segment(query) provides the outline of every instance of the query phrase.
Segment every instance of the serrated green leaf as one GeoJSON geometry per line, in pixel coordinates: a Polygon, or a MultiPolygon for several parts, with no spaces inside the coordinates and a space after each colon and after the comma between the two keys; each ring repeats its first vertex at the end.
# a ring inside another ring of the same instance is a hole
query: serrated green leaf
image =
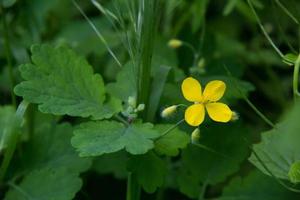
{"type": "Polygon", "coordinates": [[[94,170],[100,174],[110,174],[112,173],[116,178],[123,179],[127,177],[127,165],[126,165],[128,158],[128,154],[124,151],[119,151],[119,152],[107,154],[101,156],[94,159],[93,166],[93,170],[94,170]]]}
{"type": "Polygon", "coordinates": [[[188,148],[184,149],[182,155],[182,162],[178,174],[177,180],[180,191],[192,198],[198,197],[201,183],[205,182],[208,184],[215,184],[223,181],[230,175],[239,170],[240,163],[246,158],[248,151],[248,146],[243,139],[248,137],[246,129],[240,125],[236,124],[225,124],[223,125],[216,125],[207,129],[201,129],[202,138],[200,139],[200,143],[215,151],[216,153],[211,152],[193,145],[189,145],[188,148]]]}
{"type": "Polygon", "coordinates": [[[164,161],[153,153],[154,152],[150,152],[144,155],[135,156],[130,159],[128,163],[128,169],[134,174],[137,179],[138,182],[143,188],[146,192],[151,193],[155,192],[157,188],[162,186],[164,182],[167,171],[167,166],[165,161],[164,161]]]}
{"type": "Polygon", "coordinates": [[[33,64],[26,64],[21,66],[20,69],[22,76],[25,80],[15,87],[15,93],[32,103],[36,103],[39,104],[39,110],[44,113],[49,113],[57,115],[62,115],[66,114],[72,116],[89,117],[91,116],[96,119],[108,118],[112,116],[114,113],[119,111],[120,106],[113,108],[114,112],[107,112],[108,108],[103,111],[103,103],[105,99],[105,90],[103,81],[101,76],[93,73],[92,67],[88,64],[86,60],[78,56],[71,50],[66,47],[62,46],[54,48],[48,45],[34,45],[31,50],[33,64]]]}
{"type": "MultiPolygon", "coordinates": [[[[166,134],[155,141],[155,151],[162,155],[173,156],[177,156],[179,152],[179,149],[181,149],[185,148],[190,141],[190,137],[183,131],[182,132],[179,128],[175,128],[175,129],[166,134]]],[[[155,125],[155,129],[162,134],[167,130],[174,125],[168,124],[161,124],[159,125],[155,125]]]]}
{"type": "Polygon", "coordinates": [[[21,182],[20,185],[16,186],[9,190],[6,195],[5,200],[62,200],[70,200],[74,198],[76,193],[81,187],[82,183],[77,174],[68,173],[67,169],[62,168],[54,169],[48,169],[46,168],[42,170],[36,170],[27,175],[21,182]]]}
{"type": "Polygon", "coordinates": [[[295,199],[299,199],[300,195],[296,193],[289,191],[280,185],[270,177],[264,175],[258,171],[251,172],[247,177],[242,179],[239,177],[235,178],[230,182],[228,186],[226,186],[222,195],[218,200],[254,200],[252,199],[259,200],[278,200],[295,199]]]}
{"type": "MultiPolygon", "coordinates": [[[[269,131],[262,133],[262,138],[260,143],[254,145],[253,148],[257,154],[259,158],[263,161],[266,166],[276,177],[284,179],[289,180],[289,172],[292,165],[300,160],[300,148],[299,144],[300,138],[299,131],[300,133],[300,125],[299,121],[300,113],[300,103],[297,103],[286,115],[280,123],[273,129],[269,131]]],[[[264,173],[270,175],[257,159],[253,152],[249,159],[252,163],[264,173]]]]}
{"type": "Polygon", "coordinates": [[[0,152],[7,147],[8,144],[7,144],[9,136],[8,134],[10,134],[9,127],[14,125],[13,122],[14,117],[15,113],[15,109],[11,106],[3,106],[5,107],[0,107],[0,152]]]}
{"type": "Polygon", "coordinates": [[[153,125],[149,123],[143,124],[138,123],[136,124],[132,124],[127,127],[121,123],[113,121],[100,121],[96,122],[89,122],[81,124],[74,132],[74,135],[71,141],[72,145],[78,150],[81,156],[99,156],[105,153],[113,153],[125,148],[125,150],[132,154],[143,154],[154,147],[153,139],[159,136],[159,133],[153,129],[153,125]]]}

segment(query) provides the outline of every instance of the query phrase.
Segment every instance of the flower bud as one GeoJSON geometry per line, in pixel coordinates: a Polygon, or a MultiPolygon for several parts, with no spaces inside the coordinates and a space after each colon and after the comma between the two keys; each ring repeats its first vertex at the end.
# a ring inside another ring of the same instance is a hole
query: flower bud
{"type": "Polygon", "coordinates": [[[192,132],[191,137],[191,142],[194,144],[198,143],[200,139],[201,135],[200,134],[200,130],[201,129],[197,128],[192,132]]]}
{"type": "Polygon", "coordinates": [[[176,112],[178,106],[176,105],[172,105],[174,106],[170,106],[164,109],[161,114],[161,117],[165,118],[169,117],[175,112],[176,112]]]}
{"type": "Polygon", "coordinates": [[[239,120],[239,114],[237,112],[233,111],[232,114],[231,121],[235,121],[239,120]]]}
{"type": "Polygon", "coordinates": [[[137,108],[136,109],[137,112],[142,111],[145,109],[145,104],[139,104],[137,108]]]}
{"type": "Polygon", "coordinates": [[[172,39],[168,42],[168,46],[174,49],[176,49],[182,46],[182,44],[183,44],[181,40],[176,39],[172,39]]]}
{"type": "Polygon", "coordinates": [[[129,96],[128,99],[128,105],[132,107],[133,108],[137,107],[136,106],[136,98],[132,96],[129,96]]]}

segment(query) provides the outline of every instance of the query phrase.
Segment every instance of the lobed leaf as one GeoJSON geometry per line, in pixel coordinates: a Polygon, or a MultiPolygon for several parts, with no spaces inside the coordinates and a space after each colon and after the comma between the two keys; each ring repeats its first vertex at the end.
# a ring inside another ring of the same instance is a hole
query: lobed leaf
{"type": "Polygon", "coordinates": [[[71,50],[66,47],[62,46],[54,48],[48,45],[33,45],[31,51],[33,64],[26,64],[20,66],[21,75],[25,80],[15,87],[15,93],[32,103],[39,104],[39,110],[44,113],[49,113],[57,115],[65,115],[84,117],[89,117],[91,116],[96,119],[110,118],[115,112],[120,111],[121,106],[117,99],[111,99],[114,103],[109,102],[103,106],[105,98],[105,90],[102,78],[99,74],[94,74],[92,67],[88,64],[86,60],[78,56],[71,50]]]}
{"type": "Polygon", "coordinates": [[[112,153],[124,149],[132,154],[143,154],[154,147],[153,139],[159,136],[159,133],[153,129],[153,125],[149,123],[143,124],[139,123],[133,124],[127,127],[121,123],[113,121],[99,121],[95,122],[89,122],[81,124],[74,132],[74,135],[71,141],[72,145],[80,152],[80,156],[99,156],[106,153],[112,153]]]}

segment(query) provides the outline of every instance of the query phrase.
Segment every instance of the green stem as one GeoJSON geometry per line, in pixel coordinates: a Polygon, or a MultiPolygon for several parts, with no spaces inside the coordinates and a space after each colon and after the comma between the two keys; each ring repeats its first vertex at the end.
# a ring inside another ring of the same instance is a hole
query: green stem
{"type": "Polygon", "coordinates": [[[2,182],[5,177],[6,172],[13,156],[15,151],[20,134],[20,130],[19,129],[26,110],[29,104],[25,101],[24,101],[19,105],[14,118],[11,125],[7,131],[7,134],[9,134],[8,143],[7,147],[5,150],[3,162],[1,163],[0,170],[0,183],[2,182]]]}
{"type": "Polygon", "coordinates": [[[299,76],[300,60],[300,54],[299,54],[297,59],[295,63],[293,77],[293,89],[294,99],[296,100],[300,95],[298,88],[299,76]]]}
{"type": "Polygon", "coordinates": [[[129,171],[127,178],[127,185],[126,200],[138,200],[140,199],[140,195],[141,189],[138,183],[137,184],[137,180],[135,176],[130,172],[129,171]]]}
{"type": "Polygon", "coordinates": [[[263,33],[266,38],[271,45],[281,58],[285,57],[284,56],[282,52],[277,47],[272,40],[271,37],[270,37],[262,24],[262,23],[256,11],[255,10],[251,0],[247,0],[251,10],[253,13],[257,21],[259,26],[263,33]]]}
{"type": "Polygon", "coordinates": [[[138,48],[139,50],[137,64],[138,62],[138,103],[140,104],[144,103],[146,106],[142,116],[145,121],[148,108],[149,95],[151,88],[151,64],[154,46],[158,17],[158,9],[157,7],[160,0],[147,0],[141,2],[140,5],[139,12],[141,17],[142,23],[137,24],[139,25],[138,30],[140,30],[139,46],[138,48]]]}
{"type": "Polygon", "coordinates": [[[183,122],[184,122],[184,119],[183,119],[179,121],[175,124],[169,128],[164,132],[157,138],[154,140],[157,140],[166,135],[177,127],[183,122]]]}
{"type": "Polygon", "coordinates": [[[10,84],[11,90],[11,98],[13,106],[16,108],[16,97],[13,90],[14,89],[15,81],[13,73],[12,59],[11,48],[9,37],[9,28],[6,19],[5,8],[1,7],[2,15],[2,20],[4,40],[5,51],[6,57],[9,73],[10,84]]]}

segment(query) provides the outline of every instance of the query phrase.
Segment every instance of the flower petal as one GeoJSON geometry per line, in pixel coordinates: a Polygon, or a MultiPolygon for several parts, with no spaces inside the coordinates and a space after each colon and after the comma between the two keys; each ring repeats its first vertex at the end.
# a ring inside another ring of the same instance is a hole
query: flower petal
{"type": "Polygon", "coordinates": [[[208,114],[212,120],[219,122],[227,122],[231,120],[232,116],[232,112],[231,110],[226,104],[222,103],[209,103],[205,105],[207,106],[206,107],[208,114]]]}
{"type": "Polygon", "coordinates": [[[188,101],[195,102],[200,102],[202,99],[202,91],[200,83],[195,79],[191,77],[187,77],[182,83],[181,87],[183,95],[188,101]]]}
{"type": "Polygon", "coordinates": [[[203,96],[204,100],[208,101],[212,101],[215,102],[221,99],[224,94],[224,93],[226,89],[226,85],[223,81],[217,80],[213,81],[212,81],[207,84],[204,90],[203,96]]]}
{"type": "Polygon", "coordinates": [[[205,113],[204,105],[202,104],[195,104],[188,107],[185,112],[185,120],[189,125],[194,126],[198,126],[204,121],[205,113]]]}

